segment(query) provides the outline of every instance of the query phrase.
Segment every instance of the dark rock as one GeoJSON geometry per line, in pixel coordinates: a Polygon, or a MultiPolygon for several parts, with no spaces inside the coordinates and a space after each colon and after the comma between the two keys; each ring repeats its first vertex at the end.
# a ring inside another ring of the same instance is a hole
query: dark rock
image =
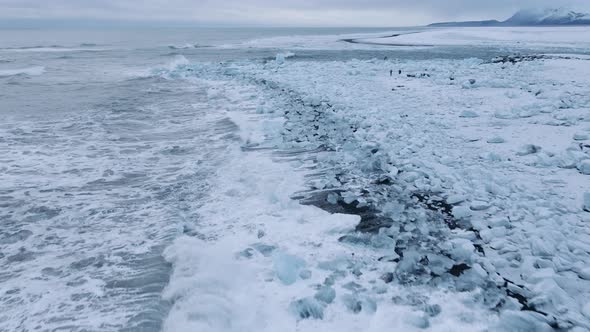
{"type": "Polygon", "coordinates": [[[460,264],[454,265],[449,271],[450,274],[456,277],[458,277],[464,273],[467,270],[471,269],[471,267],[464,263],[462,263],[460,264]]]}

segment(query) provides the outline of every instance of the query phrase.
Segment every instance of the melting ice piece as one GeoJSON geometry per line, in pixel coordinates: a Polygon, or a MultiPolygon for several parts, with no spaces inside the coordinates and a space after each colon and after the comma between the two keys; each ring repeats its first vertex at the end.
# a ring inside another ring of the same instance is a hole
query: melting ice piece
{"type": "Polygon", "coordinates": [[[472,212],[470,208],[463,206],[457,206],[453,208],[452,213],[455,218],[460,219],[464,219],[470,217],[472,214],[472,212]]]}
{"type": "Polygon", "coordinates": [[[336,296],[336,292],[335,291],[332,287],[328,286],[322,286],[317,292],[314,296],[314,298],[326,304],[331,304],[334,300],[336,296]]]}
{"type": "Polygon", "coordinates": [[[536,313],[528,311],[506,311],[501,314],[498,326],[493,330],[505,332],[514,331],[523,331],[548,332],[554,330],[544,321],[544,317],[536,313]]]}
{"type": "Polygon", "coordinates": [[[469,110],[464,110],[460,115],[461,118],[475,118],[479,117],[479,113],[478,115],[476,112],[469,110]]]}
{"type": "Polygon", "coordinates": [[[309,297],[301,299],[291,302],[289,310],[296,316],[301,319],[323,319],[324,315],[324,307],[314,298],[309,297]]]}
{"type": "Polygon", "coordinates": [[[586,159],[588,160],[583,160],[582,163],[581,161],[577,167],[578,169],[581,173],[586,175],[590,175],[590,160],[586,159]]]}
{"type": "Polygon", "coordinates": [[[277,247],[272,245],[268,245],[261,243],[257,243],[252,245],[252,247],[266,257],[269,257],[272,253],[273,251],[277,249],[277,247]]]}
{"type": "Polygon", "coordinates": [[[373,314],[377,311],[377,304],[373,299],[366,297],[358,296],[358,294],[347,294],[342,296],[342,300],[347,309],[356,314],[360,313],[362,311],[366,313],[373,314]]]}
{"type": "Polygon", "coordinates": [[[306,264],[304,260],[295,256],[288,254],[284,252],[277,252],[273,257],[274,268],[276,274],[283,284],[287,285],[291,285],[295,283],[300,273],[304,268],[306,264]]]}
{"type": "Polygon", "coordinates": [[[276,55],[275,60],[278,65],[285,63],[286,59],[292,57],[296,54],[289,52],[286,53],[280,53],[276,55]]]}
{"type": "Polygon", "coordinates": [[[405,319],[405,322],[417,328],[422,329],[426,329],[430,327],[430,324],[428,318],[423,315],[415,314],[411,314],[406,316],[405,315],[404,321],[405,319]]]}
{"type": "Polygon", "coordinates": [[[501,137],[500,137],[496,136],[498,137],[493,137],[487,140],[487,143],[494,144],[500,144],[505,142],[505,140],[501,137]]]}
{"type": "Polygon", "coordinates": [[[447,203],[453,205],[463,202],[467,199],[467,197],[463,195],[451,195],[446,199],[447,203]]]}
{"type": "Polygon", "coordinates": [[[471,241],[464,239],[455,239],[451,241],[453,248],[451,251],[451,256],[455,259],[459,261],[469,261],[475,250],[475,248],[471,241]]]}

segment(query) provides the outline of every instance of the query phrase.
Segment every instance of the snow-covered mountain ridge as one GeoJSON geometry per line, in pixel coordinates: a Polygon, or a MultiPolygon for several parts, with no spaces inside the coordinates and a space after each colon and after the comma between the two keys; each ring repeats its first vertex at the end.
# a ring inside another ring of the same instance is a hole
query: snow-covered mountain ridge
{"type": "Polygon", "coordinates": [[[590,25],[590,14],[577,11],[566,7],[560,8],[530,9],[520,10],[507,20],[503,21],[490,20],[482,21],[456,22],[447,22],[430,24],[430,26],[522,26],[555,25],[590,25]]]}
{"type": "Polygon", "coordinates": [[[582,24],[590,24],[590,14],[578,12],[565,8],[558,8],[556,9],[531,9],[519,11],[503,23],[514,25],[559,25],[582,24]]]}

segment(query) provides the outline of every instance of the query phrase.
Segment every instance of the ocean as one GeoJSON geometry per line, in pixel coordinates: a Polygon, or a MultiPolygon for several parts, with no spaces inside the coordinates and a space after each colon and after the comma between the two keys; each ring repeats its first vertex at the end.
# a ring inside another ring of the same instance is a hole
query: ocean
{"type": "Polygon", "coordinates": [[[1,173],[0,177],[1,263],[0,331],[159,331],[172,303],[162,299],[161,294],[172,273],[171,265],[162,256],[163,250],[190,225],[199,223],[198,208],[209,191],[209,180],[224,161],[230,147],[237,144],[237,126],[225,116],[226,100],[212,101],[207,92],[211,87],[205,82],[176,79],[157,74],[181,64],[198,63],[213,67],[220,62],[243,61],[259,62],[273,57],[282,50],[269,48],[256,49],[239,44],[249,40],[289,35],[326,35],[380,31],[368,29],[131,29],[0,29],[0,143],[1,173]]]}

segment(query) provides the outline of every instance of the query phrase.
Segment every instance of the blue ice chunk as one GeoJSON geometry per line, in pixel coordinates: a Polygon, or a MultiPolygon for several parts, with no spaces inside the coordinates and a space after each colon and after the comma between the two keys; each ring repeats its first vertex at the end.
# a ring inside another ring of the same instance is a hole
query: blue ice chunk
{"type": "Polygon", "coordinates": [[[362,303],[356,296],[348,294],[347,294],[343,296],[342,295],[342,300],[349,311],[353,312],[354,313],[360,313],[362,310],[362,303]]]}
{"type": "Polygon", "coordinates": [[[361,311],[370,314],[374,314],[377,309],[377,303],[371,298],[357,294],[346,294],[342,296],[342,300],[347,309],[353,313],[357,314],[361,312],[361,311]]]}
{"type": "Polygon", "coordinates": [[[550,325],[547,324],[544,317],[540,314],[532,312],[516,311],[506,311],[501,314],[499,323],[495,331],[508,332],[546,332],[553,331],[550,325]]]}
{"type": "Polygon", "coordinates": [[[310,279],[312,277],[312,273],[311,271],[306,269],[307,270],[303,270],[299,273],[299,277],[304,280],[310,279]]]}
{"type": "Polygon", "coordinates": [[[413,314],[411,314],[404,317],[405,322],[412,325],[417,328],[422,329],[426,329],[430,327],[430,323],[427,317],[423,315],[413,314]]]}
{"type": "Polygon", "coordinates": [[[322,286],[317,292],[314,296],[315,299],[322,302],[327,304],[331,304],[334,300],[336,296],[336,292],[335,291],[332,287],[326,286],[322,286]]]}
{"type": "Polygon", "coordinates": [[[251,246],[263,255],[263,256],[268,257],[272,254],[273,251],[277,249],[277,247],[273,245],[269,245],[261,243],[256,243],[251,246]]]}
{"type": "Polygon", "coordinates": [[[284,252],[277,252],[273,257],[274,268],[276,274],[283,284],[287,285],[291,285],[296,282],[300,272],[304,269],[305,265],[305,261],[295,256],[288,254],[284,252]]]}

